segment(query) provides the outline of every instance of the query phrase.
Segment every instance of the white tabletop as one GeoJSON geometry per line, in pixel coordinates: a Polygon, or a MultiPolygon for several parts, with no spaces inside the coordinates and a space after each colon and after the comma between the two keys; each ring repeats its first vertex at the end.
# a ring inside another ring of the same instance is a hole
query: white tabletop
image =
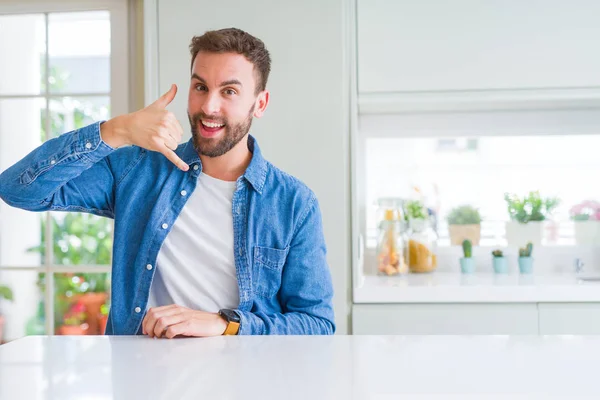
{"type": "Polygon", "coordinates": [[[399,399],[467,399],[600,398],[600,337],[564,336],[560,337],[460,336],[341,336],[319,337],[297,336],[196,338],[167,340],[142,337],[45,337],[40,336],[25,338],[0,346],[0,399],[95,399],[261,399],[306,399],[399,399]]]}
{"type": "Polygon", "coordinates": [[[353,299],[355,303],[477,303],[550,302],[600,302],[600,281],[584,281],[574,274],[548,274],[542,275],[530,274],[512,274],[508,275],[488,273],[464,274],[453,272],[435,272],[426,274],[411,274],[390,277],[378,276],[365,276],[353,291],[353,299]]]}

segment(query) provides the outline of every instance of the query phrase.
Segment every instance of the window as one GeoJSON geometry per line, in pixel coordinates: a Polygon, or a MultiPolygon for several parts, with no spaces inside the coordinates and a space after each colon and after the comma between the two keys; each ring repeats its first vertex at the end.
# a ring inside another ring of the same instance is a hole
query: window
{"type": "Polygon", "coordinates": [[[585,201],[600,201],[600,186],[593,184],[600,171],[600,161],[595,153],[600,144],[600,119],[595,110],[565,109],[561,110],[535,110],[441,113],[416,113],[378,114],[369,110],[359,115],[356,151],[356,181],[359,245],[365,254],[359,253],[359,261],[365,262],[359,272],[371,274],[376,272],[375,251],[377,236],[377,200],[384,198],[420,199],[433,215],[439,271],[456,271],[460,248],[452,245],[447,215],[457,206],[468,204],[478,209],[482,219],[479,245],[476,250],[478,262],[491,265],[491,249],[502,248],[512,256],[527,243],[516,244],[510,240],[509,216],[505,193],[513,193],[521,197],[538,190],[542,198],[558,198],[561,202],[540,226],[540,243],[536,248],[539,270],[569,272],[575,258],[582,258],[591,266],[597,259],[595,250],[600,244],[600,232],[573,219],[571,214],[572,208],[585,201]]]}
{"type": "MultiPolygon", "coordinates": [[[[106,120],[112,115],[127,112],[128,86],[128,61],[124,43],[128,43],[127,4],[125,0],[64,2],[30,2],[25,5],[10,1],[0,6],[0,52],[5,56],[0,64],[0,170],[4,170],[45,141],[98,120],[106,120]]],[[[100,333],[104,326],[109,305],[110,271],[112,248],[112,220],[79,213],[33,213],[12,208],[3,203],[0,207],[0,284],[9,286],[15,294],[12,302],[0,301],[0,309],[5,318],[4,340],[10,340],[28,334],[69,334],[100,333]]]]}

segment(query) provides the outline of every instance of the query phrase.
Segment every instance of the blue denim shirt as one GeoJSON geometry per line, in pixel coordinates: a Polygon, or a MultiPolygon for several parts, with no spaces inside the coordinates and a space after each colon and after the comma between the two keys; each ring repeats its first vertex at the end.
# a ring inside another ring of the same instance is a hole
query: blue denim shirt
{"type": "MultiPolygon", "coordinates": [[[[189,196],[182,195],[183,191],[192,194],[203,166],[191,140],[177,148],[176,154],[191,167],[187,172],[181,171],[161,154],[133,146],[114,149],[101,140],[99,122],[46,142],[0,175],[0,196],[8,205],[32,211],[79,211],[114,219],[114,233],[111,306],[106,333],[121,335],[140,334],[155,268],[146,268],[155,265],[159,250],[189,196]]],[[[241,318],[239,334],[332,334],[335,330],[332,302],[333,290],[326,254],[320,210],[314,193],[297,179],[281,171],[264,159],[254,138],[250,136],[248,144],[253,157],[243,176],[238,178],[232,204],[235,260],[240,302],[237,311],[241,318]]]]}

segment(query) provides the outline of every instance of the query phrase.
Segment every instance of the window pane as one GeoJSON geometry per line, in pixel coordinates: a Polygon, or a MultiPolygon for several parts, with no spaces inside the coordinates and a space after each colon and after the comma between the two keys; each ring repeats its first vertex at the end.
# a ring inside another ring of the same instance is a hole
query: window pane
{"type": "MultiPolygon", "coordinates": [[[[41,137],[44,133],[43,128],[44,99],[0,99],[0,171],[4,171],[26,155],[41,143],[41,137]]],[[[42,244],[41,239],[40,222],[44,214],[26,212],[9,206],[0,200],[0,266],[39,265],[43,260],[32,250],[42,244]]]]}
{"type": "Polygon", "coordinates": [[[25,15],[0,15],[0,52],[2,59],[0,63],[0,95],[27,95],[43,93],[46,88],[42,86],[44,79],[45,42],[45,25],[44,14],[27,14],[25,15]]]}
{"type": "Polygon", "coordinates": [[[109,265],[111,260],[112,242],[112,220],[84,213],[61,213],[51,212],[53,243],[53,263],[60,265],[109,265]]]}
{"type": "Polygon", "coordinates": [[[45,327],[44,299],[38,284],[38,273],[33,271],[28,271],[0,270],[0,286],[7,286],[12,292],[13,301],[0,299],[0,316],[5,320],[0,323],[0,331],[3,331],[3,337],[5,341],[13,340],[28,335],[35,335],[46,334],[45,327]]]}
{"type": "Polygon", "coordinates": [[[103,334],[106,324],[108,311],[110,304],[110,273],[65,273],[63,274],[54,274],[55,284],[55,333],[61,335],[103,334]]]}
{"type": "Polygon", "coordinates": [[[94,11],[92,12],[54,13],[49,14],[48,45],[50,64],[50,71],[49,84],[51,93],[108,93],[110,89],[110,58],[111,48],[110,44],[111,36],[109,11],[94,11]]]}
{"type": "Polygon", "coordinates": [[[110,119],[110,98],[105,96],[99,96],[97,97],[71,97],[51,98],[50,103],[51,130],[53,138],[62,134],[77,129],[98,121],[110,119]]]}
{"type": "Polygon", "coordinates": [[[600,200],[600,187],[594,183],[600,172],[600,160],[595,153],[600,144],[600,135],[574,135],[568,136],[497,137],[481,137],[477,139],[458,138],[454,141],[426,138],[367,139],[366,160],[367,228],[368,246],[373,246],[376,233],[376,199],[382,197],[421,198],[438,217],[437,229],[440,237],[440,244],[449,244],[446,217],[452,208],[466,203],[479,208],[483,219],[481,229],[482,245],[504,245],[505,223],[509,218],[504,193],[514,193],[522,197],[538,189],[543,198],[558,196],[561,201],[551,217],[545,221],[544,244],[574,244],[574,225],[569,216],[570,208],[586,199],[600,200]]]}

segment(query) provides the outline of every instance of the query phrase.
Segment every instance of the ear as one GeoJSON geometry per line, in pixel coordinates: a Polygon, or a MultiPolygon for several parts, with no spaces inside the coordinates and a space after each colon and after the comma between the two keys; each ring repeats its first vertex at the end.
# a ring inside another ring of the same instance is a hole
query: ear
{"type": "Polygon", "coordinates": [[[253,115],[254,117],[258,118],[262,117],[266,109],[269,102],[269,100],[270,94],[268,90],[264,90],[258,94],[256,101],[255,108],[253,115]]]}

